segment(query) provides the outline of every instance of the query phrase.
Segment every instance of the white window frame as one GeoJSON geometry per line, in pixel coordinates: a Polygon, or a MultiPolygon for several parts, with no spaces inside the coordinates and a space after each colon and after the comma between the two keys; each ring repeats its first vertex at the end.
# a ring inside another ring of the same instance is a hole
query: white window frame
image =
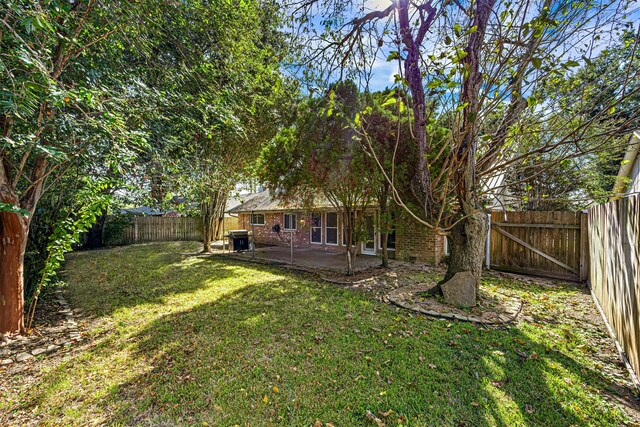
{"type": "Polygon", "coordinates": [[[254,213],[250,214],[250,225],[257,226],[265,226],[266,221],[265,216],[263,213],[254,213]],[[258,223],[254,223],[254,215],[261,215],[263,220],[262,224],[258,223]]]}
{"type": "Polygon", "coordinates": [[[310,235],[309,242],[312,244],[316,244],[321,245],[323,242],[323,234],[324,216],[322,212],[312,212],[310,215],[310,235]],[[313,239],[313,233],[314,229],[318,229],[319,227],[320,231],[320,241],[318,242],[314,242],[313,239]],[[315,214],[319,215],[320,219],[320,226],[318,227],[314,227],[313,224],[313,215],[315,214]]]}
{"type": "Polygon", "coordinates": [[[286,231],[296,231],[297,229],[297,215],[296,211],[291,213],[284,213],[283,216],[283,229],[286,231]],[[290,227],[293,219],[293,228],[286,228],[286,219],[285,221],[286,216],[290,216],[290,227]]]}
{"type": "Polygon", "coordinates": [[[338,231],[339,229],[339,217],[337,212],[326,212],[325,215],[325,219],[328,214],[335,214],[336,216],[336,226],[334,227],[329,227],[328,224],[328,220],[325,221],[325,244],[331,246],[338,246],[340,241],[340,236],[338,231]],[[334,243],[330,243],[327,239],[328,233],[326,230],[330,228],[336,230],[336,242],[334,243]]]}
{"type": "Polygon", "coordinates": [[[376,211],[365,211],[363,215],[363,220],[368,216],[373,216],[373,239],[372,241],[374,246],[372,252],[366,250],[366,243],[364,240],[360,242],[360,248],[361,254],[366,255],[376,255],[381,247],[379,243],[380,236],[376,229],[377,221],[378,219],[376,211]]]}

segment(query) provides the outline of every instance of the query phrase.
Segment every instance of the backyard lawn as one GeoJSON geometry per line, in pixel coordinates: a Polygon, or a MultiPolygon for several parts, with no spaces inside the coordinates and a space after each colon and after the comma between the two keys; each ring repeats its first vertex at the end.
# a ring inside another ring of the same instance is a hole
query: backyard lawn
{"type": "Polygon", "coordinates": [[[67,297],[72,307],[81,310],[79,318],[86,339],[70,351],[38,359],[28,370],[7,376],[1,369],[0,425],[28,422],[39,425],[252,425],[336,426],[377,425],[368,412],[387,425],[424,426],[517,426],[625,425],[634,416],[621,368],[611,343],[584,289],[575,285],[542,286],[529,282],[487,276],[484,284],[525,299],[524,319],[509,327],[490,328],[417,316],[374,299],[372,294],[331,284],[280,269],[219,258],[194,256],[198,243],[161,243],[71,254],[66,264],[67,297]]]}

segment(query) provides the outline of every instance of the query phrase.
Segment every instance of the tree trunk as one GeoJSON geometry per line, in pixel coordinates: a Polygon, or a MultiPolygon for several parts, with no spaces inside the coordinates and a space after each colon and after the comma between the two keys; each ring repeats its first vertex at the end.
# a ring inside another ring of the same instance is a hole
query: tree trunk
{"type": "Polygon", "coordinates": [[[388,252],[387,246],[388,242],[388,233],[385,232],[381,234],[382,256],[382,261],[381,266],[386,269],[389,265],[388,252]]]}
{"type": "Polygon", "coordinates": [[[211,207],[211,202],[203,202],[201,211],[203,223],[203,252],[211,252],[211,242],[213,237],[214,219],[213,213],[211,207]]]}
{"type": "Polygon", "coordinates": [[[356,269],[356,249],[355,245],[350,245],[352,246],[349,246],[346,252],[347,260],[347,275],[352,277],[355,273],[356,269]]]}
{"type": "MultiPolygon", "coordinates": [[[[434,203],[429,172],[428,158],[430,148],[427,143],[426,120],[426,110],[423,75],[420,65],[420,48],[426,32],[430,27],[435,16],[434,10],[429,15],[426,22],[422,23],[420,32],[414,39],[413,32],[414,24],[409,10],[411,2],[407,0],[398,0],[396,4],[398,8],[398,18],[402,40],[405,47],[406,55],[404,62],[404,73],[410,89],[413,115],[413,128],[417,141],[418,154],[417,158],[418,162],[414,176],[411,182],[413,192],[421,203],[427,218],[431,218],[434,203]]],[[[428,8],[432,8],[429,2],[428,8]]]]}
{"type": "MultiPolygon", "coordinates": [[[[453,176],[455,184],[454,192],[459,202],[461,219],[450,231],[450,254],[447,273],[442,283],[448,282],[457,272],[469,271],[474,276],[476,289],[476,299],[479,294],[479,283],[481,275],[488,224],[486,213],[482,210],[479,202],[478,181],[476,166],[476,155],[478,143],[478,113],[481,109],[478,94],[482,85],[483,77],[479,64],[485,34],[489,17],[496,0],[478,0],[475,4],[475,12],[473,16],[473,23],[477,30],[470,35],[466,49],[467,56],[462,59],[467,73],[463,82],[460,102],[465,106],[463,110],[463,120],[460,130],[460,138],[454,153],[457,164],[453,176]]],[[[440,285],[433,289],[433,293],[443,293],[440,285]]]]}
{"type": "Polygon", "coordinates": [[[215,240],[220,240],[222,239],[224,216],[225,211],[227,202],[227,192],[219,189],[216,199],[216,205],[214,209],[214,223],[213,236],[215,240]]]}
{"type": "Polygon", "coordinates": [[[201,213],[203,221],[203,252],[211,252],[211,241],[221,239],[222,227],[224,219],[224,212],[226,207],[227,197],[227,191],[221,189],[219,190],[212,190],[201,204],[201,213]]]}
{"type": "Polygon", "coordinates": [[[28,234],[28,219],[16,213],[6,212],[0,212],[0,308],[1,312],[0,319],[0,333],[19,333],[24,332],[24,323],[23,319],[24,301],[23,264],[28,234]]]}
{"type": "Polygon", "coordinates": [[[381,234],[382,257],[382,261],[381,265],[383,268],[387,268],[389,263],[388,260],[388,251],[387,247],[388,241],[388,233],[390,229],[391,223],[389,216],[389,209],[388,203],[390,187],[388,182],[384,181],[378,197],[379,215],[378,228],[381,234]]]}
{"type": "MultiPolygon", "coordinates": [[[[450,280],[456,273],[464,271],[470,271],[477,279],[478,285],[481,276],[485,252],[486,238],[488,230],[488,220],[485,212],[479,211],[455,225],[451,231],[449,238],[450,246],[450,253],[447,271],[443,282],[450,280]]],[[[478,286],[475,291],[479,291],[478,286]]]]}
{"type": "Polygon", "coordinates": [[[350,276],[354,275],[356,270],[356,254],[357,250],[355,242],[356,213],[348,206],[344,207],[343,219],[346,247],[347,269],[347,275],[350,276]]]}

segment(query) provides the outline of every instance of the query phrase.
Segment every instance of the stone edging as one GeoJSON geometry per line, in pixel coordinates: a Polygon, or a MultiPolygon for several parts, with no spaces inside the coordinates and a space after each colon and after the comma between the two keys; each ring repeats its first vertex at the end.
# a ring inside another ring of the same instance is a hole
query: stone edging
{"type": "Polygon", "coordinates": [[[15,362],[25,362],[35,358],[36,356],[53,353],[63,347],[70,347],[73,341],[79,342],[83,339],[78,329],[78,325],[68,304],[64,297],[64,293],[61,288],[55,290],[56,298],[55,296],[56,301],[62,308],[57,312],[65,317],[64,324],[69,339],[59,344],[51,344],[46,347],[39,347],[34,349],[29,352],[24,352],[15,354],[11,357],[0,360],[0,366],[4,366],[9,365],[15,362]]]}
{"type": "Polygon", "coordinates": [[[522,310],[523,306],[523,302],[517,299],[513,299],[509,305],[508,316],[502,315],[498,315],[498,320],[484,319],[475,315],[466,315],[449,312],[440,312],[424,308],[419,303],[415,301],[415,295],[428,289],[423,285],[413,285],[399,288],[392,291],[385,296],[384,300],[402,308],[410,310],[433,317],[454,320],[483,324],[488,325],[498,325],[513,322],[522,310]]]}

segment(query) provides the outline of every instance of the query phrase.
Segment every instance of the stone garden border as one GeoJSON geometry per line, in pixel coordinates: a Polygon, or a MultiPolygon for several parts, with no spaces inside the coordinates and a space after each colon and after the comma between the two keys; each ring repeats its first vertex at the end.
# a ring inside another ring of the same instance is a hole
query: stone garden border
{"type": "Polygon", "coordinates": [[[422,307],[420,303],[416,301],[418,293],[428,290],[431,286],[419,285],[412,285],[398,288],[388,293],[384,298],[387,301],[402,308],[433,317],[489,325],[499,325],[513,322],[521,312],[524,304],[519,299],[514,298],[507,302],[508,309],[507,311],[508,315],[498,315],[498,320],[484,319],[476,315],[465,314],[461,314],[450,312],[440,312],[422,307]]]}
{"type": "MultiPolygon", "coordinates": [[[[5,366],[10,365],[16,362],[20,363],[29,361],[35,358],[35,356],[54,353],[63,347],[70,347],[74,341],[77,342],[82,341],[82,337],[78,329],[78,325],[74,317],[73,313],[64,296],[64,291],[59,288],[55,290],[55,300],[61,306],[57,313],[65,317],[63,325],[65,329],[65,333],[68,334],[68,339],[62,341],[57,344],[50,344],[47,346],[38,346],[28,351],[18,352],[0,360],[0,366],[5,366]]],[[[29,345],[27,336],[24,342],[29,345]]]]}

